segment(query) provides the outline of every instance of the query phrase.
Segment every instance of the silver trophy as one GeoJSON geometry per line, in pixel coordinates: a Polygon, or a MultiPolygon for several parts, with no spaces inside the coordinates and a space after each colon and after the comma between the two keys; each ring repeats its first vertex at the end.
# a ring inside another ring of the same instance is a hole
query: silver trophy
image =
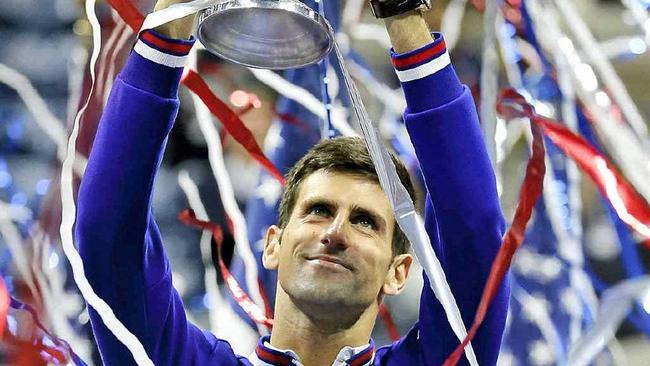
{"type": "Polygon", "coordinates": [[[302,67],[319,61],[329,53],[333,46],[332,32],[329,24],[320,14],[298,0],[222,0],[201,11],[198,20],[197,34],[198,38],[208,50],[224,58],[246,66],[268,69],[284,69],[302,67]]]}

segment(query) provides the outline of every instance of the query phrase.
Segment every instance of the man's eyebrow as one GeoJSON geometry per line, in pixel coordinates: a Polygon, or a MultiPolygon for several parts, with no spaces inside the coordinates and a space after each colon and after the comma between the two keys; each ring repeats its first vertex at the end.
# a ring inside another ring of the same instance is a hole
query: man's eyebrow
{"type": "Polygon", "coordinates": [[[319,205],[323,205],[328,207],[329,208],[333,208],[337,206],[335,201],[332,200],[324,197],[316,196],[312,196],[314,197],[309,197],[302,201],[300,205],[300,206],[305,207],[310,207],[318,204],[319,205]]]}
{"type": "Polygon", "coordinates": [[[359,206],[360,205],[354,205],[352,208],[352,212],[359,214],[366,215],[370,217],[375,221],[376,225],[380,228],[384,228],[386,225],[386,220],[378,213],[371,209],[359,206]]]}

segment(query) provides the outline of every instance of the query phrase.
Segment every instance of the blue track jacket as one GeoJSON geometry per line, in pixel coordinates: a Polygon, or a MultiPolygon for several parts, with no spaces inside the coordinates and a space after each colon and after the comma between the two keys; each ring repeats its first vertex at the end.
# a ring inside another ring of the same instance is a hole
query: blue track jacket
{"type": "MultiPolygon", "coordinates": [[[[179,109],[178,90],[183,66],[192,41],[171,40],[149,31],[141,34],[127,63],[115,82],[101,121],[78,196],[76,236],[87,277],[97,294],[108,303],[125,326],[139,338],[155,365],[281,365],[300,364],[294,352],[274,350],[262,339],[252,355],[235,355],[228,343],[188,322],[181,299],[173,287],[170,267],[151,208],[152,188],[168,136],[179,109]]],[[[436,34],[435,41],[421,49],[405,54],[390,54],[402,85],[408,105],[404,118],[425,178],[427,191],[425,223],[435,250],[442,263],[466,325],[471,325],[492,262],[498,250],[505,227],[497,195],[494,175],[486,153],[473,100],[469,90],[459,82],[441,36],[436,34]]],[[[425,276],[418,321],[404,337],[395,343],[376,349],[373,342],[359,349],[344,347],[334,365],[440,365],[459,343],[447,322],[444,311],[434,295],[425,276]]],[[[507,311],[509,288],[504,283],[473,343],[480,365],[496,364],[507,311]]],[[[93,330],[105,365],[134,365],[131,354],[104,325],[96,312],[90,309],[93,330]]]]}

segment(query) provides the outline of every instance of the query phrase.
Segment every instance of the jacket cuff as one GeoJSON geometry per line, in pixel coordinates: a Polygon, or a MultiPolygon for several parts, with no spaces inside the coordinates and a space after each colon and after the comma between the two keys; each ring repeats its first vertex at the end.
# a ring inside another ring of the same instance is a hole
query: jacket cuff
{"type": "Polygon", "coordinates": [[[186,40],[171,39],[151,30],[141,32],[130,56],[120,76],[127,83],[138,88],[166,98],[175,98],[178,92],[178,88],[184,67],[187,61],[188,55],[194,43],[194,39],[186,40]]]}
{"type": "Polygon", "coordinates": [[[404,54],[398,54],[391,48],[391,59],[405,94],[408,111],[414,113],[436,108],[448,103],[459,97],[463,93],[463,88],[452,65],[443,36],[439,33],[433,33],[433,42],[418,49],[404,54]]]}

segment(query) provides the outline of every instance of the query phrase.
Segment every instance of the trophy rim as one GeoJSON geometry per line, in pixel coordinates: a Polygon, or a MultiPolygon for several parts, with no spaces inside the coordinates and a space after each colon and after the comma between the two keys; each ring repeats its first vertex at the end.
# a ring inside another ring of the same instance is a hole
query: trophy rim
{"type": "Polygon", "coordinates": [[[316,11],[299,1],[267,0],[223,0],[201,11],[198,20],[197,33],[197,37],[202,44],[210,51],[225,59],[248,67],[280,70],[287,69],[298,68],[314,64],[326,57],[330,53],[334,46],[333,31],[328,21],[316,11]],[[202,30],[204,25],[209,18],[218,15],[222,15],[228,11],[232,11],[253,8],[260,9],[281,10],[300,15],[322,27],[327,34],[327,46],[318,57],[285,65],[269,65],[251,64],[239,59],[235,59],[227,54],[216,49],[207,48],[206,41],[210,44],[213,43],[206,38],[202,30]]]}

